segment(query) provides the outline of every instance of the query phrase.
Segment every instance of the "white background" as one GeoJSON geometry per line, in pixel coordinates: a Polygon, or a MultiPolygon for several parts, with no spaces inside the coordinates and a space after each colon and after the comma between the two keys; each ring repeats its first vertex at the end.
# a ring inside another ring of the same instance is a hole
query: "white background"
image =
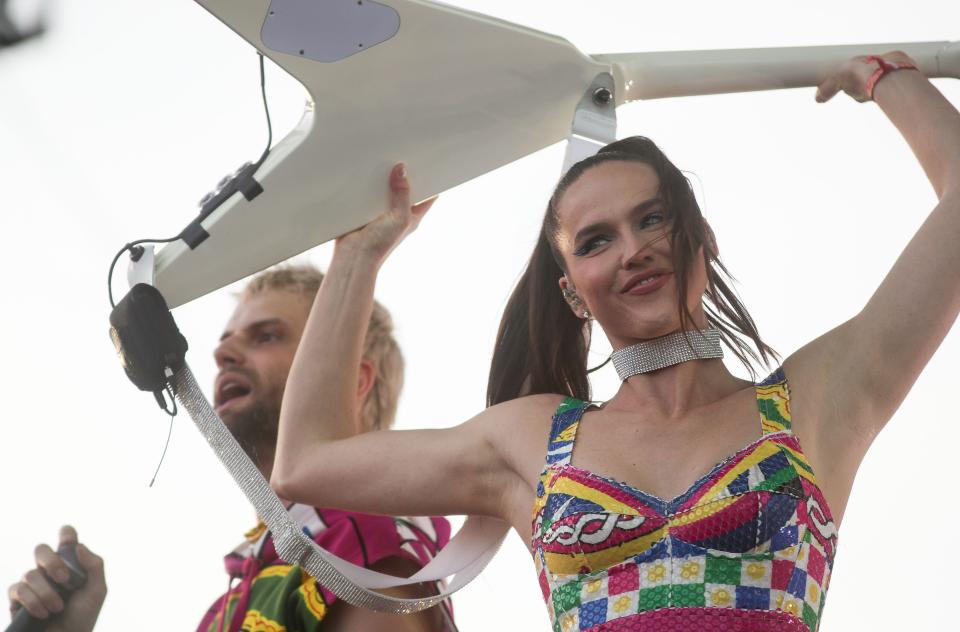
{"type": "MultiPolygon", "coordinates": [[[[193,217],[195,201],[241,162],[258,157],[266,141],[255,56],[247,45],[193,2],[61,1],[48,37],[0,53],[0,254],[3,426],[0,484],[4,505],[0,547],[0,581],[9,586],[29,567],[36,542],[54,540],[62,522],[75,524],[83,540],[106,558],[110,591],[99,630],[191,630],[227,582],[220,559],[254,522],[253,513],[185,415],[176,420],[169,452],[154,488],[147,487],[167,435],[167,419],[148,396],[127,383],[107,336],[106,270],[111,257],[126,240],[173,235],[193,217]]],[[[724,256],[764,337],[784,355],[858,312],[934,203],[934,195],[907,147],[876,106],[843,98],[818,106],[807,90],[634,103],[620,109],[620,135],[648,134],[694,179],[724,256]]],[[[399,427],[445,426],[460,422],[482,409],[491,346],[503,304],[533,245],[544,204],[558,173],[563,148],[557,145],[448,192],[384,269],[377,295],[393,312],[408,361],[407,385],[399,409],[399,427]]],[[[955,616],[955,570],[960,563],[952,528],[960,522],[955,479],[958,411],[954,402],[960,339],[955,331],[947,339],[862,465],[840,534],[840,547],[821,631],[943,629],[955,616]]],[[[960,4],[943,0],[759,2],[483,1],[453,3],[566,37],[587,53],[960,39],[960,4]]],[[[548,623],[531,562],[515,533],[488,570],[455,599],[461,630],[548,630],[548,623]]],[[[203,385],[213,383],[212,348],[234,304],[230,292],[221,291],[175,311],[191,346],[188,358],[203,385]]],[[[272,67],[267,79],[278,138],[297,121],[304,97],[299,87],[272,67]]],[[[616,382],[606,368],[597,381],[596,398],[610,396],[616,382]]],[[[936,85],[960,105],[960,83],[941,79],[936,85]]],[[[330,252],[322,246],[305,257],[323,266],[330,252]]]]}

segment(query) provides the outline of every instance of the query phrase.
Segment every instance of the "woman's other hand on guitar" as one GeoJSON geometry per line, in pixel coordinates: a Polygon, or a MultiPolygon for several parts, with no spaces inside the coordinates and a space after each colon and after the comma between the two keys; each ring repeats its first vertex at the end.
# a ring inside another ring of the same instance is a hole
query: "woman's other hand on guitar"
{"type": "MultiPolygon", "coordinates": [[[[816,94],[816,100],[821,103],[828,101],[841,91],[846,93],[858,102],[864,102],[872,100],[872,91],[871,78],[882,69],[883,62],[890,66],[895,66],[905,64],[915,67],[916,63],[905,53],[898,51],[891,51],[881,55],[859,56],[852,58],[844,63],[822,81],[818,86],[816,94]]],[[[879,76],[874,80],[874,84],[882,78],[886,73],[881,72],[879,76]]]]}
{"type": "Polygon", "coordinates": [[[382,263],[397,245],[418,226],[419,222],[436,200],[436,196],[414,205],[410,202],[410,186],[404,165],[400,163],[393,167],[389,176],[390,201],[388,209],[368,224],[337,239],[336,246],[338,251],[348,250],[352,257],[361,256],[366,257],[378,264],[382,263]]]}

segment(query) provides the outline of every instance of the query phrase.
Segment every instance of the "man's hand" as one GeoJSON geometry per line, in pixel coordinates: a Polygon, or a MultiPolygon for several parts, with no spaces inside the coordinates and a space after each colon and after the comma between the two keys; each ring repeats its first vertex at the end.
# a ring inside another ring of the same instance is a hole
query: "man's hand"
{"type": "Polygon", "coordinates": [[[36,568],[25,573],[21,581],[11,586],[8,591],[12,616],[23,607],[37,619],[50,619],[44,632],[89,632],[93,630],[107,592],[105,580],[103,560],[77,541],[77,534],[73,527],[65,526],[61,528],[59,545],[75,545],[76,559],[87,576],[84,585],[69,595],[66,604],[56,591],[55,584],[66,586],[69,579],[69,570],[61,557],[47,544],[38,545],[35,550],[36,568]]]}

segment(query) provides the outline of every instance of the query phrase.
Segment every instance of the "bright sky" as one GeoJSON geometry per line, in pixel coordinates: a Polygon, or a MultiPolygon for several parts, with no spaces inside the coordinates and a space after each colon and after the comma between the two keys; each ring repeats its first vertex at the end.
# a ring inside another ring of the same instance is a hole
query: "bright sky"
{"type": "MultiPolygon", "coordinates": [[[[6,446],[0,474],[7,509],[0,554],[0,581],[9,586],[31,565],[34,544],[55,539],[61,523],[73,523],[90,547],[105,557],[110,591],[98,630],[145,630],[190,630],[227,583],[220,559],[254,522],[254,514],[185,414],[176,419],[169,453],[153,488],[147,487],[165,441],[168,422],[150,397],[127,383],[107,336],[106,270],[113,253],[130,239],[173,235],[194,215],[196,201],[226,173],[260,154],[265,138],[255,56],[247,45],[193,2],[138,3],[60,1],[48,38],[0,52],[0,158],[4,357],[2,376],[6,446]]],[[[785,355],[858,312],[936,200],[906,145],[876,106],[843,98],[817,106],[811,89],[776,92],[634,103],[619,110],[619,135],[645,134],[656,140],[680,167],[691,172],[721,250],[764,337],[785,355]]],[[[412,238],[397,251],[382,273],[377,297],[392,310],[409,364],[398,427],[443,427],[463,421],[482,409],[490,351],[503,304],[532,247],[544,204],[559,171],[562,147],[555,146],[447,192],[412,238]]],[[[953,398],[960,337],[950,335],[862,464],[840,534],[839,552],[821,631],[941,629],[955,602],[953,570],[960,562],[943,534],[960,519],[953,481],[960,430],[953,398]]],[[[452,3],[566,37],[586,53],[958,39],[960,4],[940,1],[641,2],[618,0],[581,2],[484,0],[452,3]]],[[[461,631],[550,629],[532,566],[520,539],[514,534],[487,571],[455,598],[461,631]]],[[[222,290],[176,310],[175,317],[192,346],[187,358],[202,384],[213,384],[212,349],[233,306],[230,292],[222,290]]],[[[293,126],[302,111],[303,90],[273,67],[267,81],[278,135],[293,126]]],[[[608,398],[616,387],[611,368],[598,376],[595,397],[608,398]]],[[[960,105],[960,82],[940,79],[936,85],[960,105]]],[[[331,252],[322,246],[305,257],[323,266],[331,252]]]]}

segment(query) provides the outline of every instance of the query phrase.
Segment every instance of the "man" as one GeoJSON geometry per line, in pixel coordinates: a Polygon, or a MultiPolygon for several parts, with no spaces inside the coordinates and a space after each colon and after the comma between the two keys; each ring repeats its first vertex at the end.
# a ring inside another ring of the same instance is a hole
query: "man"
{"type": "MultiPolygon", "coordinates": [[[[219,371],[214,390],[215,410],[262,473],[269,478],[273,463],[280,407],[286,378],[323,274],[308,265],[273,268],[255,277],[244,290],[214,354],[219,371]]],[[[449,612],[442,606],[413,615],[384,615],[338,602],[335,595],[294,566],[287,565],[277,557],[270,535],[261,523],[247,534],[247,540],[224,559],[232,589],[214,602],[198,627],[198,632],[229,630],[279,630],[432,631],[444,629],[449,612]]],[[[399,519],[287,504],[291,514],[320,546],[347,560],[388,574],[408,576],[424,565],[449,538],[449,524],[443,519],[399,519]]],[[[70,598],[65,607],[50,585],[49,576],[56,581],[63,562],[46,546],[37,547],[37,567],[9,590],[12,607],[24,606],[36,616],[56,615],[57,630],[76,632],[92,630],[106,593],[101,561],[80,544],[77,557],[94,581],[70,598]]],[[[360,413],[354,424],[357,433],[388,428],[393,422],[403,377],[403,360],[392,334],[392,323],[386,310],[376,303],[369,325],[356,393],[360,413]]],[[[415,598],[434,592],[434,587],[404,587],[391,592],[396,596],[415,598]]],[[[76,532],[65,529],[61,541],[76,542],[76,532]]]]}

